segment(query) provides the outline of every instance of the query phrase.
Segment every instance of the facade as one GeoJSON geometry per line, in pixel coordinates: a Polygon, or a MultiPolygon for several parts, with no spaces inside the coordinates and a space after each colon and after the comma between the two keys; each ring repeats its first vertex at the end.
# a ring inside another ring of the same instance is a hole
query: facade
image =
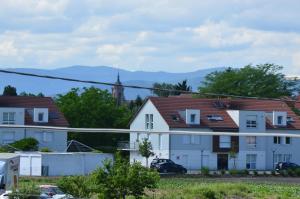
{"type": "Polygon", "coordinates": [[[273,100],[241,99],[206,99],[186,97],[170,97],[166,98],[152,97],[147,100],[131,122],[130,127],[130,144],[128,150],[130,150],[130,161],[140,161],[145,165],[145,158],[141,157],[138,151],[138,143],[144,138],[149,138],[152,144],[155,155],[149,159],[149,163],[154,157],[164,158],[168,158],[190,170],[198,170],[202,167],[208,167],[212,170],[231,169],[271,170],[277,162],[288,161],[300,164],[300,138],[284,137],[274,136],[276,137],[243,136],[192,135],[184,132],[181,134],[166,134],[157,132],[187,131],[204,132],[229,132],[238,134],[241,133],[300,133],[300,119],[290,108],[285,102],[273,100]]]}
{"type": "Polygon", "coordinates": [[[117,105],[119,106],[125,102],[124,89],[124,88],[120,80],[120,77],[118,72],[117,81],[116,80],[115,84],[112,89],[112,95],[116,100],[117,105]]]}
{"type": "MultiPolygon", "coordinates": [[[[7,125],[25,125],[44,126],[48,126],[67,127],[68,123],[63,114],[59,111],[51,97],[8,96],[0,96],[0,123],[7,125]]],[[[25,138],[32,137],[38,140],[40,148],[46,147],[54,151],[64,151],[67,146],[67,132],[65,131],[46,130],[38,129],[10,128],[0,128],[0,144],[2,145],[12,143],[18,140],[25,138]]]]}

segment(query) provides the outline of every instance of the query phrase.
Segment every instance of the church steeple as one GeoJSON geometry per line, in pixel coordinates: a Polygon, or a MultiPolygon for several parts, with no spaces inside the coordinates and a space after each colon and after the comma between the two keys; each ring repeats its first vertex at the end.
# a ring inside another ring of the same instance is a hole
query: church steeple
{"type": "Polygon", "coordinates": [[[120,80],[120,76],[118,71],[117,80],[115,83],[115,84],[112,89],[112,95],[116,100],[117,105],[119,106],[125,102],[124,92],[124,88],[120,80]]]}

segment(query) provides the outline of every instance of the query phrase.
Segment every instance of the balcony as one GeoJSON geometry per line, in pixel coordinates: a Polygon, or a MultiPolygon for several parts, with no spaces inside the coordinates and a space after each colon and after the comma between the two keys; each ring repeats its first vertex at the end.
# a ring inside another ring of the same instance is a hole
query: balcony
{"type": "Polygon", "coordinates": [[[129,151],[138,151],[139,149],[139,142],[135,142],[121,141],[123,142],[118,142],[117,148],[118,150],[129,151]]]}

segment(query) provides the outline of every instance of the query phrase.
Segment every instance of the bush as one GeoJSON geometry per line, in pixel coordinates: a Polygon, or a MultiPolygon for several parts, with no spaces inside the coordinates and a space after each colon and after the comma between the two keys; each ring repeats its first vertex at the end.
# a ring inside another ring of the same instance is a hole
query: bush
{"type": "Polygon", "coordinates": [[[246,169],[244,170],[243,171],[244,176],[245,175],[249,175],[249,171],[246,169]]]}
{"type": "Polygon", "coordinates": [[[287,172],[289,176],[293,176],[291,177],[297,176],[296,170],[294,169],[288,169],[287,172]]]}
{"type": "Polygon", "coordinates": [[[39,188],[36,183],[31,182],[27,182],[29,183],[20,184],[20,187],[19,185],[18,190],[13,190],[12,194],[9,195],[9,199],[39,199],[40,197],[40,192],[39,188]]]}
{"type": "Polygon", "coordinates": [[[253,173],[256,177],[258,174],[259,173],[255,170],[254,169],[253,173]]]}
{"type": "Polygon", "coordinates": [[[19,140],[11,144],[11,146],[17,149],[24,151],[36,151],[38,150],[38,146],[39,142],[36,139],[32,138],[26,138],[19,140]]]}
{"type": "Polygon", "coordinates": [[[226,171],[223,169],[219,172],[221,172],[221,175],[225,175],[226,171]]]}
{"type": "Polygon", "coordinates": [[[114,165],[111,161],[105,161],[103,168],[99,168],[92,173],[88,176],[75,176],[62,178],[58,183],[58,186],[64,191],[76,197],[92,198],[92,196],[99,198],[124,198],[127,196],[133,196],[136,198],[141,198],[144,194],[145,189],[151,190],[157,187],[157,184],[160,178],[158,172],[145,167],[144,167],[139,163],[136,162],[131,165],[127,160],[121,158],[120,154],[116,154],[114,165]]]}
{"type": "Polygon", "coordinates": [[[296,168],[295,170],[295,174],[298,176],[300,176],[300,168],[296,168]]]}
{"type": "Polygon", "coordinates": [[[43,148],[42,149],[41,147],[40,152],[51,152],[53,151],[46,147],[43,148]]]}
{"type": "Polygon", "coordinates": [[[202,167],[201,170],[200,170],[202,175],[208,176],[209,174],[209,168],[207,167],[202,167]]]}
{"type": "Polygon", "coordinates": [[[271,173],[271,175],[275,176],[276,175],[276,171],[274,170],[272,170],[271,173]]]}
{"type": "Polygon", "coordinates": [[[57,183],[57,184],[63,192],[73,195],[74,197],[83,198],[91,198],[94,191],[93,190],[93,185],[90,184],[90,176],[69,176],[61,178],[60,178],[57,183]]]}
{"type": "Polygon", "coordinates": [[[239,171],[234,169],[233,170],[229,170],[229,174],[232,175],[238,175],[239,173],[239,171]]]}
{"type": "Polygon", "coordinates": [[[1,146],[0,149],[0,153],[7,153],[14,152],[7,146],[1,146]]]}

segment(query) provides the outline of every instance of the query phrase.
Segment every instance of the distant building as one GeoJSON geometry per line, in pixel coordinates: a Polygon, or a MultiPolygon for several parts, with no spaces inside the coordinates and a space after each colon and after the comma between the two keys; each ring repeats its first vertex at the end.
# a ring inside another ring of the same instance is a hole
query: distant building
{"type": "Polygon", "coordinates": [[[115,84],[112,89],[112,95],[116,100],[116,102],[118,106],[124,103],[125,102],[124,89],[124,88],[120,80],[120,77],[118,72],[117,81],[116,80],[115,84]]]}
{"type": "MultiPolygon", "coordinates": [[[[41,126],[68,127],[69,125],[63,114],[59,110],[52,99],[51,97],[46,97],[18,96],[0,96],[0,124],[11,125],[28,125],[41,126]]],[[[46,130],[41,128],[41,129],[8,128],[7,128],[0,128],[0,145],[9,144],[21,139],[31,137],[36,139],[39,143],[39,148],[46,147],[53,151],[64,151],[67,147],[67,131],[63,131],[51,129],[46,130]]]]}

